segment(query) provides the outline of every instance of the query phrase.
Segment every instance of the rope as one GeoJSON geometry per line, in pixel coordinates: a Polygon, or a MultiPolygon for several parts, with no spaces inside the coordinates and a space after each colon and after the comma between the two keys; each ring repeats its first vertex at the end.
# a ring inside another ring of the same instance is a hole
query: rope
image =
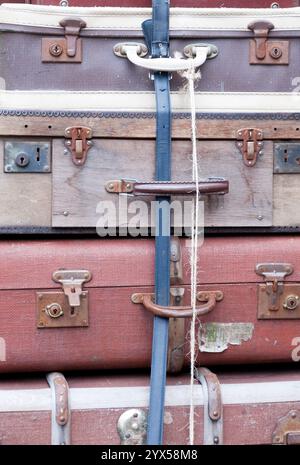
{"type": "Polygon", "coordinates": [[[191,359],[190,368],[190,401],[189,424],[189,441],[190,445],[194,445],[194,419],[195,415],[194,408],[194,366],[196,358],[196,316],[197,294],[197,280],[198,268],[197,257],[198,245],[199,205],[199,196],[197,195],[199,184],[198,157],[197,152],[196,125],[196,113],[195,90],[195,80],[201,77],[200,73],[196,73],[194,67],[192,67],[184,74],[188,81],[188,88],[190,100],[191,114],[191,128],[192,150],[192,178],[196,186],[196,194],[193,199],[191,225],[191,255],[190,259],[191,269],[191,305],[193,312],[190,330],[190,355],[191,359]]]}

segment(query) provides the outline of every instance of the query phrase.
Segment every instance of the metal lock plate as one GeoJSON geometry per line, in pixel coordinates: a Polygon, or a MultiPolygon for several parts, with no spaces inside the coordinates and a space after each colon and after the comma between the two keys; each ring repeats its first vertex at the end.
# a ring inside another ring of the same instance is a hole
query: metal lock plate
{"type": "Polygon", "coordinates": [[[284,417],[280,418],[277,424],[272,436],[272,440],[273,444],[282,445],[300,445],[300,412],[296,410],[291,410],[293,411],[288,412],[284,417]]]}
{"type": "Polygon", "coordinates": [[[51,173],[51,142],[44,140],[33,141],[23,140],[10,140],[4,142],[4,173],[51,173]]]}
{"type": "Polygon", "coordinates": [[[265,57],[261,59],[257,58],[256,53],[256,44],[255,40],[250,40],[250,64],[253,65],[289,65],[289,41],[282,41],[268,40],[266,43],[266,52],[265,57]]]}
{"type": "Polygon", "coordinates": [[[42,38],[42,62],[55,62],[60,63],[67,62],[80,63],[82,60],[82,43],[80,38],[78,37],[82,28],[86,28],[86,23],[81,18],[63,18],[59,24],[64,30],[65,37],[58,38],[54,37],[42,38]]]}
{"type": "Polygon", "coordinates": [[[289,41],[277,40],[270,40],[269,35],[274,28],[274,24],[268,21],[259,20],[249,24],[248,27],[253,32],[254,38],[250,40],[250,57],[249,61],[251,65],[257,65],[261,64],[266,65],[289,65],[289,41]]]}
{"type": "Polygon", "coordinates": [[[300,319],[300,284],[284,283],[282,293],[277,297],[277,301],[278,309],[274,310],[270,309],[270,300],[269,296],[267,292],[267,284],[259,284],[258,301],[258,312],[257,319],[300,319]]]}
{"type": "Polygon", "coordinates": [[[286,283],[285,278],[293,273],[293,266],[288,263],[262,263],[257,265],[255,270],[257,274],[264,277],[265,283],[258,285],[258,319],[300,319],[300,283],[286,283]]]}
{"type": "Polygon", "coordinates": [[[68,51],[68,47],[67,38],[62,38],[51,37],[47,38],[42,38],[42,62],[46,62],[67,63],[65,62],[82,63],[82,41],[78,38],[76,42],[76,51],[74,56],[68,56],[67,49],[68,51]]]}
{"type": "Polygon", "coordinates": [[[81,295],[80,305],[75,307],[70,306],[68,297],[61,291],[55,292],[37,292],[37,328],[41,329],[46,328],[80,327],[89,327],[88,318],[88,291],[84,291],[81,295]]]}
{"type": "Polygon", "coordinates": [[[278,173],[282,174],[289,173],[300,173],[300,143],[274,143],[274,173],[278,173]]]}

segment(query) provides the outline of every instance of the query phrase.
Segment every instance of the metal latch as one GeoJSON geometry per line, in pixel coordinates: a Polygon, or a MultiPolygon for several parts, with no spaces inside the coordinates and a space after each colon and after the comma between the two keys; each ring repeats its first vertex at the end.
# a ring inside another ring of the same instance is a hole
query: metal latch
{"type": "Polygon", "coordinates": [[[250,64],[255,65],[259,64],[274,65],[289,65],[289,41],[269,40],[269,32],[274,29],[274,25],[267,21],[257,21],[248,25],[248,27],[254,34],[254,39],[250,40],[250,64]]]}
{"type": "Polygon", "coordinates": [[[277,424],[272,436],[272,440],[273,444],[282,445],[300,445],[300,412],[296,410],[292,410],[287,413],[284,417],[280,418],[277,424]]]}
{"type": "Polygon", "coordinates": [[[206,368],[201,368],[199,369],[195,369],[195,377],[202,386],[203,391],[204,423],[204,432],[203,445],[223,445],[223,406],[221,388],[220,383],[217,376],[208,369],[206,368]]]}
{"type": "Polygon", "coordinates": [[[293,268],[291,264],[283,263],[265,263],[256,265],[256,273],[264,277],[265,283],[263,284],[259,284],[258,299],[258,319],[300,319],[300,283],[284,283],[285,277],[293,273],[293,268]]]}
{"type": "Polygon", "coordinates": [[[68,299],[69,305],[72,307],[76,307],[80,306],[81,302],[81,296],[83,292],[82,286],[86,282],[90,281],[92,276],[90,272],[86,270],[59,270],[53,273],[53,279],[54,281],[62,284],[63,290],[68,299]]]}
{"type": "Polygon", "coordinates": [[[63,289],[62,291],[54,292],[37,292],[37,305],[38,309],[37,320],[37,328],[77,327],[88,326],[88,291],[83,290],[83,284],[91,280],[92,274],[87,270],[58,270],[52,274],[53,280],[61,284],[63,289]]]}
{"type": "Polygon", "coordinates": [[[243,142],[237,142],[237,145],[243,155],[243,159],[246,166],[252,167],[256,164],[258,155],[260,154],[263,146],[263,132],[261,129],[253,128],[242,128],[237,131],[237,140],[243,142]]]}
{"type": "Polygon", "coordinates": [[[82,60],[82,46],[81,39],[79,39],[80,30],[86,26],[86,22],[79,18],[66,18],[60,21],[59,25],[63,27],[65,36],[64,38],[47,37],[42,39],[42,62],[71,62],[80,63],[82,60]]]}
{"type": "Polygon", "coordinates": [[[66,140],[66,147],[71,151],[72,159],[73,163],[77,166],[81,166],[85,163],[87,156],[88,151],[92,145],[91,137],[92,139],[92,129],[88,127],[78,126],[70,127],[66,128],[65,133],[65,137],[72,140],[66,140]]]}
{"type": "Polygon", "coordinates": [[[60,373],[54,373],[47,374],[47,380],[51,390],[52,401],[51,430],[51,445],[71,445],[71,426],[70,422],[71,418],[71,412],[69,402],[69,389],[68,384],[64,376],[60,373]]]}

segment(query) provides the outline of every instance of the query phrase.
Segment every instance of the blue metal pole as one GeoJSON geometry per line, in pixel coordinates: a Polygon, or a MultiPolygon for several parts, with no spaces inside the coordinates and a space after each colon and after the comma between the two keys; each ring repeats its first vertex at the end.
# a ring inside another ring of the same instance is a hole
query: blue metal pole
{"type": "MultiPolygon", "coordinates": [[[[167,363],[168,341],[168,329],[169,323],[168,319],[154,316],[150,389],[150,399],[148,419],[147,445],[161,445],[163,440],[163,426],[165,391],[167,363]]],[[[156,180],[167,181],[171,179],[171,113],[169,79],[168,73],[157,73],[154,76],[156,99],[156,180]]],[[[155,271],[156,303],[165,306],[169,306],[170,286],[170,220],[169,197],[157,197],[156,228],[156,248],[155,271]]],[[[145,34],[152,32],[151,43],[151,54],[153,58],[160,57],[167,57],[169,53],[169,0],[152,0],[152,22],[145,22],[143,26],[145,34]]]]}

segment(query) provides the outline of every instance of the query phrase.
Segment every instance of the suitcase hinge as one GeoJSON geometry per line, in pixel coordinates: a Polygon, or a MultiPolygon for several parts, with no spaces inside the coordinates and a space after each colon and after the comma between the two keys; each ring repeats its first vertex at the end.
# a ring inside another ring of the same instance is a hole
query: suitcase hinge
{"type": "Polygon", "coordinates": [[[65,137],[72,140],[66,140],[66,147],[71,151],[72,159],[73,163],[77,166],[81,166],[85,163],[87,156],[87,151],[91,148],[92,144],[91,137],[92,139],[92,129],[88,127],[77,126],[75,127],[70,127],[66,128],[65,133],[65,137]]]}
{"type": "Polygon", "coordinates": [[[273,444],[282,445],[300,445],[300,412],[296,410],[291,410],[293,411],[288,412],[284,417],[280,418],[277,424],[272,436],[272,440],[273,444]]]}
{"type": "Polygon", "coordinates": [[[250,39],[250,64],[255,65],[259,64],[270,65],[289,65],[289,41],[268,40],[270,31],[274,29],[274,25],[267,21],[257,21],[248,25],[248,27],[254,34],[254,39],[250,39]]]}
{"type": "MultiPolygon", "coordinates": [[[[183,367],[184,361],[185,327],[185,323],[184,319],[176,318],[169,318],[169,325],[168,348],[168,360],[167,367],[169,373],[177,373],[181,371],[183,367]]],[[[170,305],[175,306],[180,306],[184,297],[185,289],[181,287],[183,280],[182,253],[180,241],[178,237],[171,237],[170,260],[170,280],[171,286],[179,286],[170,288],[170,305]]]]}
{"type": "Polygon", "coordinates": [[[299,318],[299,304],[300,302],[299,297],[300,293],[299,285],[294,283],[284,283],[285,277],[293,273],[293,268],[291,264],[285,263],[265,263],[257,265],[255,270],[257,274],[263,276],[266,284],[259,284],[258,315],[258,319],[271,319],[275,318],[282,319],[292,319],[299,318]]]}
{"type": "Polygon", "coordinates": [[[64,63],[66,62],[81,63],[82,59],[82,46],[81,39],[79,39],[80,30],[86,26],[86,22],[79,18],[66,18],[60,21],[59,25],[64,28],[65,38],[57,37],[50,37],[42,38],[42,62],[51,62],[64,63]]]}
{"type": "Polygon", "coordinates": [[[261,129],[253,128],[242,128],[237,131],[237,140],[242,142],[237,142],[237,145],[243,155],[243,159],[246,166],[252,167],[256,164],[258,155],[262,154],[263,142],[263,132],[261,129]]]}
{"type": "Polygon", "coordinates": [[[216,375],[206,368],[201,368],[199,369],[195,369],[195,378],[202,386],[203,392],[204,414],[204,432],[203,445],[223,445],[223,404],[220,384],[216,375]]]}
{"type": "Polygon", "coordinates": [[[60,373],[51,373],[47,375],[48,383],[51,389],[52,401],[51,435],[51,445],[70,445],[71,441],[71,434],[70,422],[71,414],[69,404],[69,389],[68,384],[64,376],[60,373]]]}

